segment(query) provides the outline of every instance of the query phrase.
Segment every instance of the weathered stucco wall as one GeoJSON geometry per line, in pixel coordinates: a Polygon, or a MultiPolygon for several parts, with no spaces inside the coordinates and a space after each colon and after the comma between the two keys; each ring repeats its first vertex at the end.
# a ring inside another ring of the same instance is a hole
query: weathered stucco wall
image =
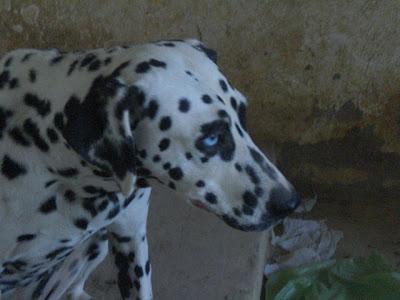
{"type": "Polygon", "coordinates": [[[400,2],[394,0],[370,1],[322,1],[318,0],[298,1],[283,0],[269,1],[166,1],[162,0],[140,1],[115,0],[111,1],[33,1],[1,0],[0,5],[0,52],[19,47],[57,47],[68,49],[98,47],[143,42],[166,38],[198,37],[220,53],[219,64],[234,84],[248,96],[250,101],[249,126],[258,143],[279,143],[281,165],[295,182],[319,184],[325,186],[361,187],[366,190],[398,196],[400,188],[400,84],[400,12],[400,2]]]}

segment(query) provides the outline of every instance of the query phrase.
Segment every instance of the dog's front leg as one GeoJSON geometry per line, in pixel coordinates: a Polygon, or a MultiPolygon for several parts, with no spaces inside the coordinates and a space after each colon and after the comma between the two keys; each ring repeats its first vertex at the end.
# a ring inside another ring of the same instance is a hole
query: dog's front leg
{"type": "Polygon", "coordinates": [[[152,299],[151,274],[151,270],[148,249],[148,244],[146,234],[146,227],[150,192],[150,188],[145,189],[141,189],[136,192],[136,197],[114,222],[108,228],[110,233],[111,251],[116,269],[117,273],[117,281],[121,295],[123,299],[135,299],[147,300],[152,299]]]}

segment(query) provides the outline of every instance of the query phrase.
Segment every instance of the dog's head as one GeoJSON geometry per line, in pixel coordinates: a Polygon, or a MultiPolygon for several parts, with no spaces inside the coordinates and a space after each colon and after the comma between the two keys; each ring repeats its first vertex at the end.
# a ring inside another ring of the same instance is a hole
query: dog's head
{"type": "Polygon", "coordinates": [[[216,53],[195,40],[161,42],[134,47],[123,53],[130,61],[111,73],[97,77],[83,102],[71,100],[67,103],[65,111],[68,121],[64,134],[69,142],[82,156],[113,173],[122,190],[127,194],[137,175],[137,185],[141,187],[161,183],[186,196],[190,203],[214,213],[231,226],[246,231],[265,229],[294,210],[299,203],[299,199],[288,181],[254,143],[246,130],[246,98],[229,83],[216,64],[216,53]],[[129,57],[133,52],[135,57],[129,57]],[[67,113],[71,111],[80,113],[67,113]]]}
{"type": "Polygon", "coordinates": [[[139,91],[137,104],[142,108],[137,109],[132,124],[132,130],[137,148],[139,185],[145,180],[151,185],[156,182],[161,182],[185,196],[193,204],[216,214],[232,227],[248,231],[265,229],[294,210],[298,204],[299,200],[291,185],[279,171],[254,143],[246,130],[246,98],[229,83],[216,64],[216,53],[195,40],[161,42],[147,47],[138,53],[142,60],[136,62],[135,72],[140,74],[139,79],[134,82],[135,88],[139,91]]]}

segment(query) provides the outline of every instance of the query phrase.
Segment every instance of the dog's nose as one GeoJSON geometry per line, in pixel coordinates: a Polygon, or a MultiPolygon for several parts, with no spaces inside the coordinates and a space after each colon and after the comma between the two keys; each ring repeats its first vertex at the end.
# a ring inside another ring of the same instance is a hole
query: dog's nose
{"type": "Polygon", "coordinates": [[[300,203],[300,198],[296,192],[292,189],[288,189],[283,187],[276,187],[271,191],[269,200],[267,203],[267,210],[269,214],[277,217],[284,217],[288,215],[296,209],[300,203]]]}

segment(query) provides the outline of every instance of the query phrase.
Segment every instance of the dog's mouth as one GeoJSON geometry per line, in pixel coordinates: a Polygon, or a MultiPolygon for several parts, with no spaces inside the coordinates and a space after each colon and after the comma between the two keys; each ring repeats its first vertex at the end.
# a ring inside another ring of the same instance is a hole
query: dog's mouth
{"type": "Polygon", "coordinates": [[[194,206],[207,211],[210,212],[210,210],[207,205],[203,203],[203,202],[197,199],[190,199],[190,201],[194,206]]]}

